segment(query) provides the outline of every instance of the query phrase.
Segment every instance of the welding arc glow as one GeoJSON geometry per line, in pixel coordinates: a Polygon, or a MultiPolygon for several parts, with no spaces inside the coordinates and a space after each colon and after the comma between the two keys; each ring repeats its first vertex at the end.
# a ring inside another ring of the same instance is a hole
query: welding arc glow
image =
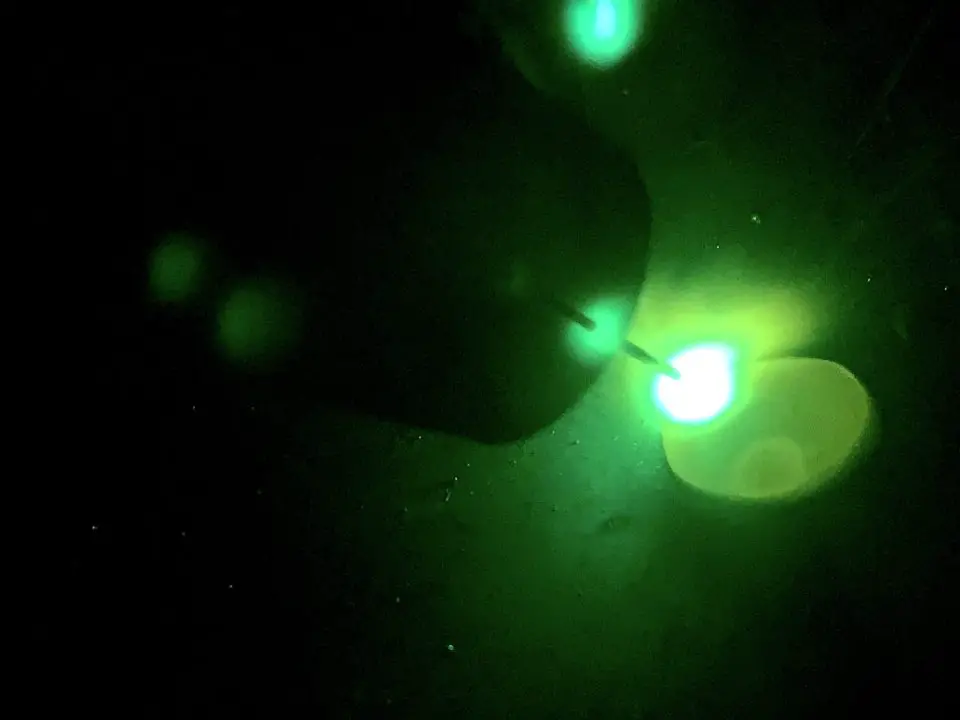
{"type": "Polygon", "coordinates": [[[602,68],[609,68],[619,63],[634,46],[644,30],[644,0],[565,0],[565,31],[570,49],[577,58],[590,65],[602,68]]]}
{"type": "Polygon", "coordinates": [[[656,403],[669,418],[677,422],[687,424],[698,424],[714,419],[730,406],[734,392],[734,375],[733,371],[734,355],[730,348],[722,345],[702,345],[687,350],[671,358],[668,363],[679,372],[680,378],[672,378],[666,375],[659,375],[655,383],[654,392],[656,403]]]}
{"type": "Polygon", "coordinates": [[[597,7],[596,12],[594,29],[595,35],[599,38],[607,39],[612,37],[616,29],[616,12],[610,0],[603,0],[597,7]]]}

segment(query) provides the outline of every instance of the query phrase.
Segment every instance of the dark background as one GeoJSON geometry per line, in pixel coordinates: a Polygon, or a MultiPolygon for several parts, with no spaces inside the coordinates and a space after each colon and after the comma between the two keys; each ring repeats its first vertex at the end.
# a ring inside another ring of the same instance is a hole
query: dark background
{"type": "MultiPolygon", "coordinates": [[[[556,92],[634,154],[651,185],[656,254],[678,278],[707,260],[696,238],[656,242],[657,214],[695,209],[699,191],[729,157],[806,174],[790,186],[755,188],[766,224],[833,228],[781,245],[746,243],[742,249],[786,273],[820,273],[839,289],[843,321],[807,353],[836,359],[853,369],[874,394],[884,428],[876,452],[839,485],[789,507],[752,508],[697,497],[672,479],[653,436],[638,436],[627,452],[601,385],[597,395],[532,441],[495,449],[313,407],[286,415],[283,401],[254,400],[204,344],[201,319],[160,313],[143,302],[143,266],[157,234],[206,216],[191,182],[172,190],[151,171],[171,153],[148,131],[162,114],[183,123],[211,99],[176,90],[183,79],[208,72],[220,88],[241,66],[265,80],[256,87],[277,103],[314,79],[314,100],[331,111],[351,92],[376,96],[384,107],[418,97],[397,87],[393,54],[438,40],[429,51],[460,59],[436,65],[439,74],[488,60],[501,63],[495,32],[479,54],[464,51],[452,8],[429,17],[390,15],[394,41],[371,41],[363,52],[321,11],[265,18],[261,10],[206,11],[202,17],[168,8],[23,19],[31,232],[64,293],[51,317],[58,384],[43,453],[69,465],[39,482],[43,515],[35,559],[40,621],[31,624],[38,698],[79,711],[165,717],[329,711],[331,717],[813,717],[953,703],[950,652],[954,641],[958,451],[953,328],[958,278],[955,15],[946,2],[888,94],[930,3],[662,3],[651,43],[614,76],[567,79],[558,69],[556,92]],[[721,158],[698,166],[690,147],[714,147],[721,158]]],[[[257,246],[225,243],[224,267],[256,267],[257,246]]],[[[755,206],[716,211],[747,218],[755,206]]],[[[273,157],[253,139],[253,157],[273,157]]]]}

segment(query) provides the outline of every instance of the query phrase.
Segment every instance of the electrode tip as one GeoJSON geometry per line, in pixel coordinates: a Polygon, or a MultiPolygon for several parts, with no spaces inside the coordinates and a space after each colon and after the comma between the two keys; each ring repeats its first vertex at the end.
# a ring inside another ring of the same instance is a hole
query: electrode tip
{"type": "Polygon", "coordinates": [[[631,357],[645,364],[654,366],[660,372],[674,379],[680,379],[680,374],[676,369],[668,364],[661,361],[651,355],[629,340],[624,343],[624,351],[631,357]]]}

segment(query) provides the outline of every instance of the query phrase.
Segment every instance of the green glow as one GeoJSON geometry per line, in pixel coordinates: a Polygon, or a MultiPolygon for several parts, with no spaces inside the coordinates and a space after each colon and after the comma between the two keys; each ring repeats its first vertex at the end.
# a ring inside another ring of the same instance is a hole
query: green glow
{"type": "Polygon", "coordinates": [[[625,339],[629,319],[628,315],[629,305],[621,300],[609,299],[596,302],[583,309],[584,314],[596,323],[596,327],[591,331],[573,322],[569,325],[567,339],[571,350],[580,361],[589,364],[603,362],[618,353],[625,339]]]}
{"type": "Polygon", "coordinates": [[[700,424],[716,418],[730,406],[735,393],[734,364],[734,352],[730,347],[718,344],[711,344],[692,347],[670,358],[668,362],[680,372],[680,380],[661,375],[656,379],[654,387],[655,400],[663,412],[673,421],[685,424],[700,424]]]}
{"type": "Polygon", "coordinates": [[[750,363],[748,367],[738,368],[738,382],[734,408],[725,412],[723,421],[693,427],[682,423],[666,424],[662,437],[666,459],[674,473],[687,484],[710,494],[753,501],[784,499],[812,492],[840,475],[868,451],[876,438],[875,415],[868,391],[850,371],[837,363],[814,358],[789,357],[750,363]]]}
{"type": "Polygon", "coordinates": [[[564,28],[570,48],[574,55],[588,64],[603,68],[611,67],[621,61],[636,43],[643,30],[643,17],[642,0],[567,0],[564,18],[564,28]]]}
{"type": "Polygon", "coordinates": [[[204,253],[200,242],[191,236],[180,233],[174,233],[167,236],[154,251],[150,259],[149,276],[149,285],[153,297],[162,302],[184,302],[197,292],[202,283],[204,268],[204,253]]]}
{"type": "Polygon", "coordinates": [[[296,306],[289,294],[279,284],[261,281],[248,283],[235,287],[221,307],[218,316],[218,339],[222,349],[229,359],[244,363],[259,363],[276,359],[285,353],[297,339],[297,317],[296,306]]]}

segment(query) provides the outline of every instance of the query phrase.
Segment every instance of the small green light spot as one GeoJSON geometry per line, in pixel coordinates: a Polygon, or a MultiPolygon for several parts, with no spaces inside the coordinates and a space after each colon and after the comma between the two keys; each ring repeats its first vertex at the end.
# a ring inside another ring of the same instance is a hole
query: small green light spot
{"type": "Polygon", "coordinates": [[[606,300],[597,302],[583,310],[584,315],[592,320],[597,326],[591,330],[573,322],[568,326],[567,339],[571,350],[580,361],[589,364],[603,362],[618,353],[623,344],[629,319],[629,304],[616,300],[606,300]]]}
{"type": "Polygon", "coordinates": [[[734,354],[731,348],[723,345],[700,345],[686,350],[670,358],[668,362],[681,374],[678,380],[661,374],[655,381],[654,391],[656,403],[670,419],[681,424],[702,424],[715,418],[724,412],[732,403],[735,391],[734,354]]]}
{"type": "Polygon", "coordinates": [[[219,340],[221,347],[229,359],[243,363],[258,363],[275,359],[286,352],[297,337],[296,309],[290,298],[279,285],[263,282],[240,285],[232,291],[222,306],[218,316],[219,340]]]}
{"type": "Polygon", "coordinates": [[[204,267],[203,249],[200,242],[188,235],[176,233],[167,236],[155,250],[151,257],[149,272],[149,282],[152,295],[157,301],[174,303],[185,302],[200,289],[204,267]]]}

